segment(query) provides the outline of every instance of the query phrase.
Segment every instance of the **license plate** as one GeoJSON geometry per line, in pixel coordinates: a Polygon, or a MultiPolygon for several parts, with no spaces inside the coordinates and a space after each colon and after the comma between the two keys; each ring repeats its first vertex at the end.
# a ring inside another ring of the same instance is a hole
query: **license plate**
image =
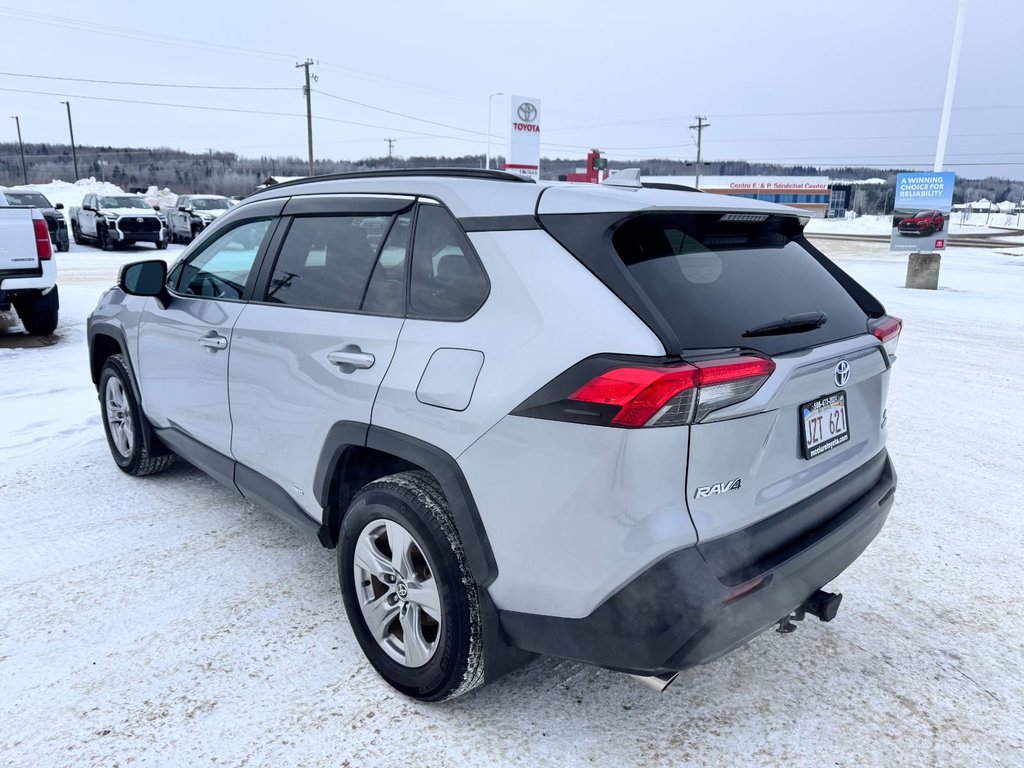
{"type": "Polygon", "coordinates": [[[840,391],[820,398],[800,406],[802,441],[802,451],[805,459],[811,459],[849,441],[849,427],[847,419],[846,392],[840,391]]]}

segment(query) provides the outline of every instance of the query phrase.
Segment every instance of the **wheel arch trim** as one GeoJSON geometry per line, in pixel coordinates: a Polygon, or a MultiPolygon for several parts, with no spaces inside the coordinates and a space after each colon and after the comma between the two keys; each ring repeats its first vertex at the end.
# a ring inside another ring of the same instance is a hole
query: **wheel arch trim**
{"type": "Polygon", "coordinates": [[[317,501],[326,511],[331,500],[331,488],[345,451],[351,447],[363,447],[386,453],[414,464],[433,475],[440,485],[450,506],[451,512],[464,547],[468,564],[476,582],[482,589],[488,586],[497,578],[497,565],[473,496],[462,470],[452,456],[437,447],[411,436],[381,427],[350,421],[340,421],[332,426],[322,447],[314,478],[314,493],[317,501]]]}

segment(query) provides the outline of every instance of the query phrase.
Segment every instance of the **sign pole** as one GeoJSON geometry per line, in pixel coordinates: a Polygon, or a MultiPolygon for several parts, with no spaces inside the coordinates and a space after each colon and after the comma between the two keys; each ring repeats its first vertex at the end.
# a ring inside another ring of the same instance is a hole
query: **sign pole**
{"type": "Polygon", "coordinates": [[[959,62],[966,13],[969,0],[959,0],[959,3],[947,76],[944,101],[933,170],[937,172],[942,170],[948,135],[952,104],[959,62]]]}

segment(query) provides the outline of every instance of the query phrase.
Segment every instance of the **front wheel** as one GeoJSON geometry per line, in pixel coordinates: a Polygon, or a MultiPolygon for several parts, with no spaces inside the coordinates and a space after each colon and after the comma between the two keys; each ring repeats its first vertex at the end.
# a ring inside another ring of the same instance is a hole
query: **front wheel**
{"type": "Polygon", "coordinates": [[[337,552],[340,583],[349,621],[362,650],[377,672],[393,687],[416,700],[435,701],[454,698],[482,684],[484,676],[481,622],[477,591],[466,562],[464,551],[446,500],[436,481],[424,471],[410,471],[388,476],[368,484],[356,495],[343,520],[337,552]]]}
{"type": "Polygon", "coordinates": [[[165,240],[160,240],[155,243],[156,250],[165,250],[168,246],[168,242],[165,238],[165,240]]]}
{"type": "Polygon", "coordinates": [[[81,245],[83,241],[78,225],[73,220],[71,227],[72,233],[72,237],[75,243],[76,244],[81,245]]]}
{"type": "Polygon", "coordinates": [[[123,355],[116,354],[107,358],[101,370],[99,390],[103,423],[111,455],[120,469],[128,474],[139,476],[160,472],[172,464],[174,460],[173,454],[155,456],[150,453],[143,438],[143,428],[148,426],[135,398],[132,388],[126,360],[123,355]]]}
{"type": "Polygon", "coordinates": [[[104,251],[114,251],[114,242],[110,235],[106,227],[100,227],[97,231],[98,246],[104,251]]]}

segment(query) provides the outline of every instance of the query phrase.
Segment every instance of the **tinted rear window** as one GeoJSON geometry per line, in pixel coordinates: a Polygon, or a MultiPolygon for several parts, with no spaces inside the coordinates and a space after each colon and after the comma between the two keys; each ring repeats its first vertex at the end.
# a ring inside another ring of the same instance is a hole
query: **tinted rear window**
{"type": "Polygon", "coordinates": [[[810,347],[866,333],[866,312],[830,271],[838,268],[803,248],[800,224],[791,216],[754,217],[763,220],[725,221],[722,213],[648,213],[611,223],[606,216],[550,216],[543,219],[549,230],[665,339],[665,329],[678,337],[679,347],[670,353],[689,349],[745,347],[773,355],[810,347]],[[824,312],[828,320],[819,328],[781,335],[744,336],[745,332],[798,314],[824,312]]]}

